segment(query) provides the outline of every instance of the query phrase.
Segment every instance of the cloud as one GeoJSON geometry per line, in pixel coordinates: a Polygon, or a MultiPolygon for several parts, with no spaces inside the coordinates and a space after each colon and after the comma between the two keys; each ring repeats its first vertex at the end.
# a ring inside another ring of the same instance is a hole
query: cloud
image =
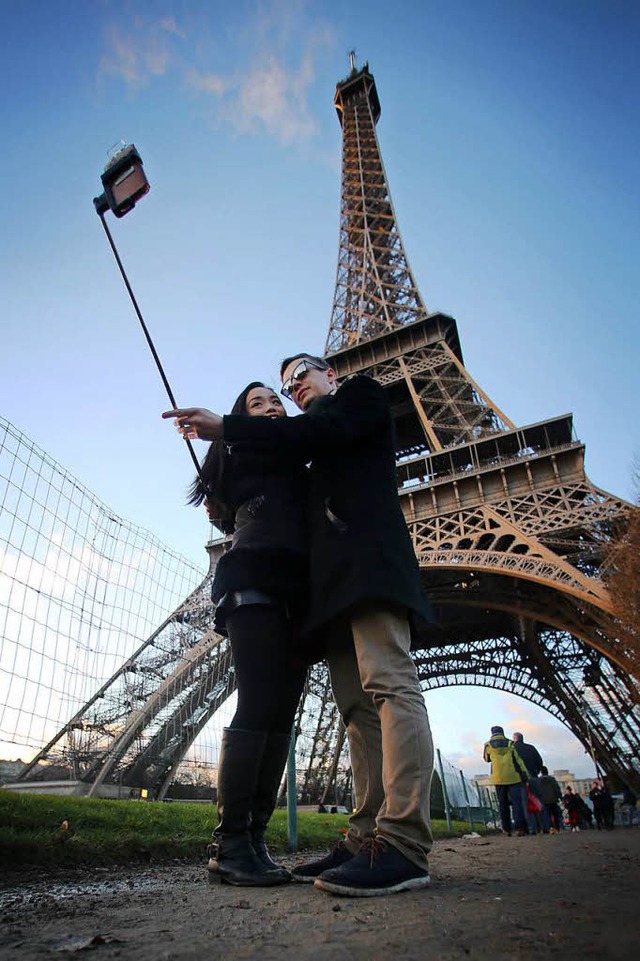
{"type": "Polygon", "coordinates": [[[174,17],[169,16],[163,18],[159,23],[159,29],[176,35],[182,39],[186,39],[186,33],[178,27],[174,17]]]}
{"type": "Polygon", "coordinates": [[[209,99],[213,118],[241,135],[266,134],[284,143],[311,138],[316,134],[316,124],[308,99],[315,77],[315,62],[335,42],[331,30],[322,20],[311,18],[306,4],[273,0],[260,6],[251,17],[246,17],[221,40],[220,33],[210,35],[212,20],[190,21],[188,31],[168,16],[156,21],[139,16],[126,25],[111,23],[105,34],[105,50],[99,65],[100,74],[118,77],[132,94],[148,86],[156,76],[173,76],[177,86],[209,99]]]}
{"type": "Polygon", "coordinates": [[[112,22],[106,29],[105,42],[106,51],[100,59],[99,73],[113,75],[120,78],[130,90],[135,90],[147,84],[151,77],[165,75],[176,59],[176,54],[172,51],[171,36],[186,40],[186,33],[178,27],[173,17],[166,17],[156,22],[138,16],[125,29],[112,22]]]}
{"type": "Polygon", "coordinates": [[[283,61],[272,54],[265,61],[256,63],[247,70],[230,75],[189,69],[185,77],[187,85],[198,92],[214,97],[214,115],[240,134],[266,133],[285,143],[308,138],[315,134],[316,126],[307,101],[307,94],[314,77],[312,58],[307,54],[298,68],[287,68],[283,61]]]}
{"type": "Polygon", "coordinates": [[[132,41],[121,36],[117,28],[111,27],[108,32],[108,40],[109,52],[101,58],[99,69],[100,73],[113,74],[121,77],[128,86],[138,86],[142,81],[136,50],[132,41]]]}
{"type": "Polygon", "coordinates": [[[190,68],[187,72],[186,79],[187,84],[194,89],[200,92],[217,96],[222,96],[227,90],[229,85],[227,80],[222,76],[216,73],[199,71],[194,68],[190,68]]]}
{"type": "Polygon", "coordinates": [[[451,765],[457,769],[461,769],[467,772],[471,770],[477,773],[481,771],[483,766],[482,756],[483,754],[484,741],[475,740],[467,746],[469,753],[462,753],[448,756],[447,759],[451,765]]]}
{"type": "Polygon", "coordinates": [[[306,92],[314,76],[310,58],[305,58],[299,70],[287,70],[281,62],[272,57],[265,65],[256,67],[244,77],[229,106],[229,114],[236,129],[242,132],[252,132],[262,127],[270,134],[286,142],[311,136],[315,133],[316,127],[307,105],[306,92]]]}

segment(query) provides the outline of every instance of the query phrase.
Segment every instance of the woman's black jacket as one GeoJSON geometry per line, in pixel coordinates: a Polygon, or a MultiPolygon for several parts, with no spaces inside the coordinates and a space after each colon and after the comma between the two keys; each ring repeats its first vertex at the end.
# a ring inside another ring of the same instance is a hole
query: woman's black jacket
{"type": "Polygon", "coordinates": [[[230,547],[217,563],[212,588],[212,599],[217,605],[227,592],[256,590],[282,600],[298,609],[306,606],[308,591],[308,541],[306,525],[306,470],[299,456],[266,449],[262,444],[231,444],[226,456],[221,482],[216,495],[235,512],[235,528],[230,547]]]}

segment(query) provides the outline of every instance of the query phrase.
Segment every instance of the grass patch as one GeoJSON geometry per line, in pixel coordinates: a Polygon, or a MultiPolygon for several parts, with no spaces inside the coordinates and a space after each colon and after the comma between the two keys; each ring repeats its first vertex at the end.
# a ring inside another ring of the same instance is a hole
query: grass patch
{"type": "MultiPolygon", "coordinates": [[[[202,860],[213,828],[217,822],[215,806],[207,804],[167,803],[110,800],[94,798],[14,793],[0,789],[0,866],[6,870],[32,865],[56,867],[175,860],[202,860]]],[[[302,850],[329,847],[339,839],[341,828],[347,828],[348,816],[298,812],[298,848],[302,850]]],[[[287,851],[287,811],[279,810],[273,814],[266,838],[273,851],[287,851]]],[[[434,837],[449,837],[445,821],[434,821],[432,825],[434,837]]],[[[467,822],[453,822],[451,833],[455,836],[469,831],[467,822]]]]}

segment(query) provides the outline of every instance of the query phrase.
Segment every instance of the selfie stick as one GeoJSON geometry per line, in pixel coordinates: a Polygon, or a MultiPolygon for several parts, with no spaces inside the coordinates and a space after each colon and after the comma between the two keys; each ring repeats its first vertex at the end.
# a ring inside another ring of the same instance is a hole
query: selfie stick
{"type": "MultiPolygon", "coordinates": [[[[141,158],[134,145],[127,145],[118,151],[106,167],[101,177],[104,192],[93,200],[94,206],[101,222],[128,293],[173,409],[178,407],[177,403],[146,325],[104,216],[107,210],[112,210],[116,217],[121,218],[134,207],[137,201],[149,191],[150,187],[143,169],[141,158]]],[[[206,493],[207,485],[202,474],[199,462],[189,439],[185,438],[186,443],[198,476],[206,493]]]]}

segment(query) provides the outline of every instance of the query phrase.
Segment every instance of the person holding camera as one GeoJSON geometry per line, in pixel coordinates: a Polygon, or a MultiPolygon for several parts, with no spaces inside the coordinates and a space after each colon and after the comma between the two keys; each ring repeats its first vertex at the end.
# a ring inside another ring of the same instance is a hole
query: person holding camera
{"type": "MultiPolygon", "coordinates": [[[[217,631],[229,637],[238,691],[237,709],[231,722],[223,731],[218,766],[218,821],[209,850],[209,870],[223,882],[240,886],[271,886],[290,882],[290,874],[271,859],[264,839],[288,755],[291,729],[306,677],[307,659],[299,640],[299,626],[306,611],[308,595],[308,537],[306,523],[306,471],[304,461],[297,452],[276,453],[241,441],[228,445],[214,439],[202,463],[201,474],[191,486],[189,501],[196,506],[204,502],[210,520],[225,534],[231,534],[231,544],[216,566],[211,595],[216,606],[214,624],[217,631]]],[[[232,414],[241,420],[287,418],[279,395],[261,382],[251,382],[233,404],[232,414]]],[[[187,418],[177,425],[183,437],[197,437],[196,428],[187,418]]]]}
{"type": "Polygon", "coordinates": [[[428,854],[432,844],[429,815],[433,749],[427,714],[415,665],[410,653],[412,621],[431,618],[431,610],[422,587],[418,565],[397,492],[394,424],[385,389],[371,377],[357,375],[338,385],[336,372],[325,359],[303,352],[287,358],[281,365],[282,393],[292,399],[304,416],[285,419],[223,417],[201,408],[185,408],[164,414],[195,425],[200,436],[268,448],[280,457],[299,453],[310,462],[308,499],[311,601],[306,629],[323,640],[334,696],[347,729],[356,801],[346,837],[324,858],[293,868],[294,880],[316,884],[319,889],[347,896],[370,896],[423,888],[429,885],[428,854]]]}

